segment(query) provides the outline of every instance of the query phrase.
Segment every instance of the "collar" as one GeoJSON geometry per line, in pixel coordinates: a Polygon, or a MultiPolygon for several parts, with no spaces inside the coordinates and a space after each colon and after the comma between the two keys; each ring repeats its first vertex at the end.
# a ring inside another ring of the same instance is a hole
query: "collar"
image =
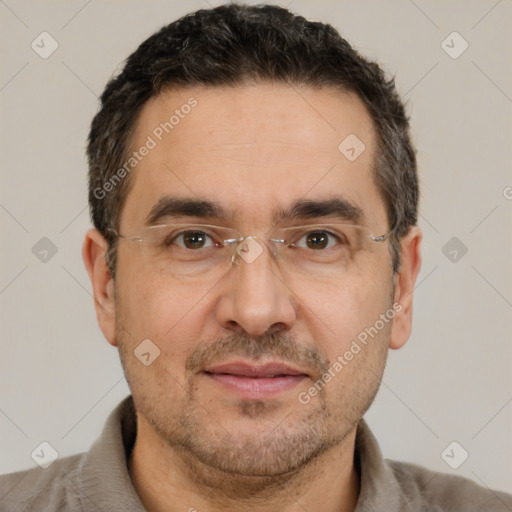
{"type": "MultiPolygon", "coordinates": [[[[74,473],[72,479],[80,491],[80,498],[83,508],[87,509],[93,504],[100,510],[108,510],[112,512],[124,512],[128,510],[135,512],[146,512],[133,485],[128,469],[128,460],[135,442],[137,429],[136,422],[136,413],[132,396],[130,394],[112,411],[106,422],[101,435],[93,444],[90,450],[84,456],[74,473]]],[[[384,460],[378,444],[365,421],[361,419],[357,428],[354,460],[360,470],[360,492],[355,512],[386,511],[401,510],[405,512],[410,508],[404,508],[403,493],[391,468],[384,460]]]]}

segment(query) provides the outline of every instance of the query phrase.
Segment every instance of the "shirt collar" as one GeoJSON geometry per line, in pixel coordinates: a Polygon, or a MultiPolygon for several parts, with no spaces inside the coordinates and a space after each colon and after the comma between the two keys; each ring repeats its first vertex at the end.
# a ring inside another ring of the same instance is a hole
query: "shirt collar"
{"type": "Polygon", "coordinates": [[[133,485],[128,469],[128,459],[135,442],[137,428],[136,423],[136,414],[133,399],[130,394],[112,411],[107,420],[100,437],[94,442],[91,448],[79,465],[74,479],[80,491],[80,498],[84,510],[89,510],[92,504],[96,506],[98,510],[107,510],[111,512],[145,512],[145,509],[133,485]]]}
{"type": "MultiPolygon", "coordinates": [[[[145,512],[144,507],[133,485],[128,469],[128,460],[136,438],[136,414],[133,399],[130,394],[114,409],[108,418],[101,435],[93,444],[91,448],[81,461],[72,478],[78,490],[84,509],[88,509],[93,504],[100,510],[108,510],[112,512],[124,512],[128,510],[135,512],[145,512]]],[[[408,509],[404,503],[403,494],[390,466],[384,461],[378,443],[363,418],[357,428],[355,454],[354,459],[360,474],[360,492],[355,512],[366,512],[384,510],[388,512],[399,509],[404,512],[408,509]]]]}
{"type": "Polygon", "coordinates": [[[385,511],[389,512],[397,510],[404,512],[410,509],[404,507],[403,494],[398,482],[390,466],[383,458],[380,448],[376,439],[365,421],[361,419],[358,425],[356,436],[355,459],[360,469],[360,492],[356,507],[354,512],[368,512],[385,511]]]}

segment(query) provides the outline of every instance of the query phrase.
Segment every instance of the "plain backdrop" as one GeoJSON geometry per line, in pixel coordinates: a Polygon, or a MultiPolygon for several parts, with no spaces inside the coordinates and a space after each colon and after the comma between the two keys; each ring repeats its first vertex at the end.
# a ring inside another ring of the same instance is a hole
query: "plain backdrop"
{"type": "MultiPolygon", "coordinates": [[[[489,487],[512,492],[512,242],[512,85],[511,58],[512,2],[508,0],[285,1],[277,3],[311,19],[330,22],[363,54],[380,62],[395,78],[400,93],[405,97],[418,153],[422,192],[420,225],[424,231],[423,266],[415,289],[414,331],[406,347],[390,354],[381,389],[367,417],[386,457],[421,464],[440,471],[463,475],[489,487]],[[440,454],[454,440],[469,454],[467,461],[452,470],[440,454]]],[[[4,473],[36,466],[30,455],[43,440],[52,444],[61,457],[88,450],[114,406],[129,393],[116,350],[105,341],[96,323],[90,284],[81,259],[81,242],[90,225],[87,206],[86,163],[84,152],[89,125],[106,82],[138,44],[163,25],[188,12],[221,2],[191,1],[80,0],[56,1],[4,0],[0,4],[2,58],[0,67],[1,151],[0,221],[1,239],[0,306],[1,315],[0,424],[2,442],[0,472],[4,473]],[[59,44],[56,52],[44,59],[30,45],[45,31],[59,44]],[[38,242],[46,236],[57,251],[44,262],[37,257],[38,242]]]]}

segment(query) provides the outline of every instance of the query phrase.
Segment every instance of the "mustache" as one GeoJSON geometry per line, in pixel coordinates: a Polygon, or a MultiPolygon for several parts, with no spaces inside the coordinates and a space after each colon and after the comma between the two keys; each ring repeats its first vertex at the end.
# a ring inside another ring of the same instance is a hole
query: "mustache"
{"type": "Polygon", "coordinates": [[[320,376],[327,372],[330,363],[316,349],[300,344],[293,337],[286,334],[274,332],[255,337],[240,333],[236,333],[229,336],[196,346],[192,353],[186,358],[185,367],[187,371],[196,374],[206,367],[229,360],[236,356],[252,360],[265,359],[271,359],[295,366],[307,372],[313,376],[320,376]]]}

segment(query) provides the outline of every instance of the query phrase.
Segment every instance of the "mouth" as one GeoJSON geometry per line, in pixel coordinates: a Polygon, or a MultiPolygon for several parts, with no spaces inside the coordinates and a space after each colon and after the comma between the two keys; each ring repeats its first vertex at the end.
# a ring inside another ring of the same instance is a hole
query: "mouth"
{"type": "Polygon", "coordinates": [[[235,393],[243,398],[250,399],[263,399],[272,397],[291,389],[295,387],[305,379],[310,376],[303,371],[278,362],[272,362],[259,366],[249,364],[241,361],[237,361],[208,368],[202,372],[210,379],[225,389],[235,393]]]}

